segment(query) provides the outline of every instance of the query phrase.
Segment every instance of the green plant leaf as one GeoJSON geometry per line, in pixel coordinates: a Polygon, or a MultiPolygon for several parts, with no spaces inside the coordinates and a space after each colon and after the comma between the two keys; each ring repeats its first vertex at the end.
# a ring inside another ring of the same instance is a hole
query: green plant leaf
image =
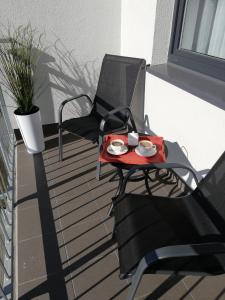
{"type": "Polygon", "coordinates": [[[18,107],[20,112],[25,114],[31,112],[33,107],[34,87],[34,79],[38,58],[35,52],[42,49],[42,45],[41,40],[42,35],[37,34],[36,30],[32,29],[31,25],[29,24],[26,26],[20,26],[12,31],[11,27],[8,29],[7,34],[2,34],[2,38],[0,40],[0,71],[2,75],[4,82],[5,86],[7,86],[13,97],[18,107]]]}

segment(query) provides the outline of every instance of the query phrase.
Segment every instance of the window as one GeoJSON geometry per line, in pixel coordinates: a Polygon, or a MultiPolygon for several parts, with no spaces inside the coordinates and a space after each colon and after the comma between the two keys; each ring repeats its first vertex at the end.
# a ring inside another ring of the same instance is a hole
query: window
{"type": "Polygon", "coordinates": [[[177,0],[175,8],[173,28],[169,58],[169,61],[182,65],[189,68],[220,79],[225,80],[225,0],[177,0]]]}

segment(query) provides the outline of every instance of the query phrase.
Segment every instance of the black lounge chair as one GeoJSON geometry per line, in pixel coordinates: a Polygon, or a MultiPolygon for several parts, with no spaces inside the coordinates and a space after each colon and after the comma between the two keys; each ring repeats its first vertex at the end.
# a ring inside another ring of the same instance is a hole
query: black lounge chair
{"type": "MultiPolygon", "coordinates": [[[[205,178],[198,184],[196,189],[188,195],[175,198],[145,195],[129,194],[124,193],[116,198],[114,198],[114,211],[115,221],[114,234],[118,243],[118,247],[120,266],[120,275],[121,279],[131,277],[132,283],[128,295],[129,300],[133,299],[143,274],[148,273],[152,274],[157,273],[170,273],[177,275],[216,275],[225,273],[225,151],[205,178]]],[[[170,164],[141,166],[137,169],[148,170],[154,168],[169,167],[167,168],[180,167],[182,165],[170,164]]],[[[137,168],[133,168],[126,176],[123,186],[122,191],[125,191],[126,184],[130,176],[135,172],[137,168]]]]}
{"type": "MultiPolygon", "coordinates": [[[[63,152],[62,133],[64,130],[78,135],[94,142],[98,142],[100,150],[104,134],[115,132],[123,130],[127,130],[130,124],[130,130],[137,130],[136,126],[133,119],[131,111],[133,106],[135,106],[135,112],[140,115],[143,109],[141,102],[143,102],[144,97],[145,81],[146,63],[144,59],[125,57],[106,54],[103,60],[96,94],[93,103],[88,95],[83,94],[63,101],[59,109],[59,159],[63,160],[63,152]],[[62,121],[63,109],[66,104],[81,97],[85,97],[89,101],[92,106],[91,113],[87,116],[62,121]]],[[[100,172],[100,162],[97,165],[97,177],[99,180],[100,172]]]]}

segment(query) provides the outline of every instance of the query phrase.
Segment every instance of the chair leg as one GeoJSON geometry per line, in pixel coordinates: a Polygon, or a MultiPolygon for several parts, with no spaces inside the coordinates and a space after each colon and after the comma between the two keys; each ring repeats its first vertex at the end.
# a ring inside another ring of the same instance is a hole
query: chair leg
{"type": "Polygon", "coordinates": [[[149,175],[147,170],[144,170],[145,178],[145,184],[147,191],[150,196],[152,196],[151,190],[149,186],[148,179],[149,179],[149,175]]]}
{"type": "Polygon", "coordinates": [[[116,229],[115,222],[115,218],[113,221],[112,237],[112,240],[115,240],[116,229]]]}
{"type": "Polygon", "coordinates": [[[124,175],[122,169],[118,168],[117,169],[117,173],[119,177],[119,181],[117,189],[114,197],[115,197],[121,194],[121,190],[123,185],[124,175]]]}
{"type": "Polygon", "coordinates": [[[113,210],[114,206],[113,203],[112,203],[108,211],[107,216],[110,217],[113,215],[113,210]]]}
{"type": "MultiPolygon", "coordinates": [[[[101,163],[99,160],[96,165],[96,179],[99,180],[100,180],[101,172],[101,163]]],[[[103,141],[103,137],[100,135],[99,134],[98,143],[98,153],[100,153],[103,141]]]]}
{"type": "Polygon", "coordinates": [[[62,135],[62,129],[63,128],[59,127],[59,132],[58,136],[59,140],[59,161],[62,161],[63,159],[63,150],[62,135]]]}
{"type": "Polygon", "coordinates": [[[131,285],[128,292],[127,300],[133,300],[138,287],[141,280],[142,276],[147,268],[148,266],[144,257],[140,262],[137,268],[135,273],[132,277],[131,285]]]}
{"type": "Polygon", "coordinates": [[[101,173],[101,163],[99,160],[96,165],[96,178],[99,182],[100,179],[101,173]]]}

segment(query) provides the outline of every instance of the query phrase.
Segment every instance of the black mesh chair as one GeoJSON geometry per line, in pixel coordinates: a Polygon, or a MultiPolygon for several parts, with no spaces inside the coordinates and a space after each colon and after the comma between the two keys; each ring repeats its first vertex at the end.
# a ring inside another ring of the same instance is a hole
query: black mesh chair
{"type": "MultiPolygon", "coordinates": [[[[137,112],[143,104],[145,84],[146,63],[144,59],[133,58],[111,55],[106,54],[103,60],[96,94],[93,103],[88,95],[83,94],[63,101],[59,109],[59,157],[61,161],[63,158],[63,150],[62,135],[63,129],[92,141],[99,143],[99,150],[102,144],[103,136],[107,133],[116,132],[127,129],[130,124],[132,130],[137,130],[131,113],[133,104],[135,107],[135,112],[137,112]],[[73,100],[81,98],[84,97],[89,101],[92,106],[91,113],[87,116],[62,121],[63,109],[67,103],[73,100]]],[[[100,171],[100,163],[97,164],[97,176],[99,179],[100,171]]]]}
{"type": "MultiPolygon", "coordinates": [[[[132,277],[132,283],[128,295],[129,300],[133,299],[141,278],[144,273],[171,273],[177,275],[198,274],[213,275],[221,274],[225,272],[225,151],[205,178],[200,183],[195,190],[188,195],[176,198],[131,194],[123,194],[114,199],[115,237],[118,243],[120,267],[120,278],[132,277]]],[[[128,173],[124,182],[123,191],[125,190],[127,179],[136,171],[136,167],[128,173]]],[[[139,168],[147,170],[154,166],[150,165],[148,167],[144,166],[139,168]]],[[[169,169],[177,165],[168,165],[169,169]]],[[[157,164],[153,167],[157,169],[157,164]]]]}

